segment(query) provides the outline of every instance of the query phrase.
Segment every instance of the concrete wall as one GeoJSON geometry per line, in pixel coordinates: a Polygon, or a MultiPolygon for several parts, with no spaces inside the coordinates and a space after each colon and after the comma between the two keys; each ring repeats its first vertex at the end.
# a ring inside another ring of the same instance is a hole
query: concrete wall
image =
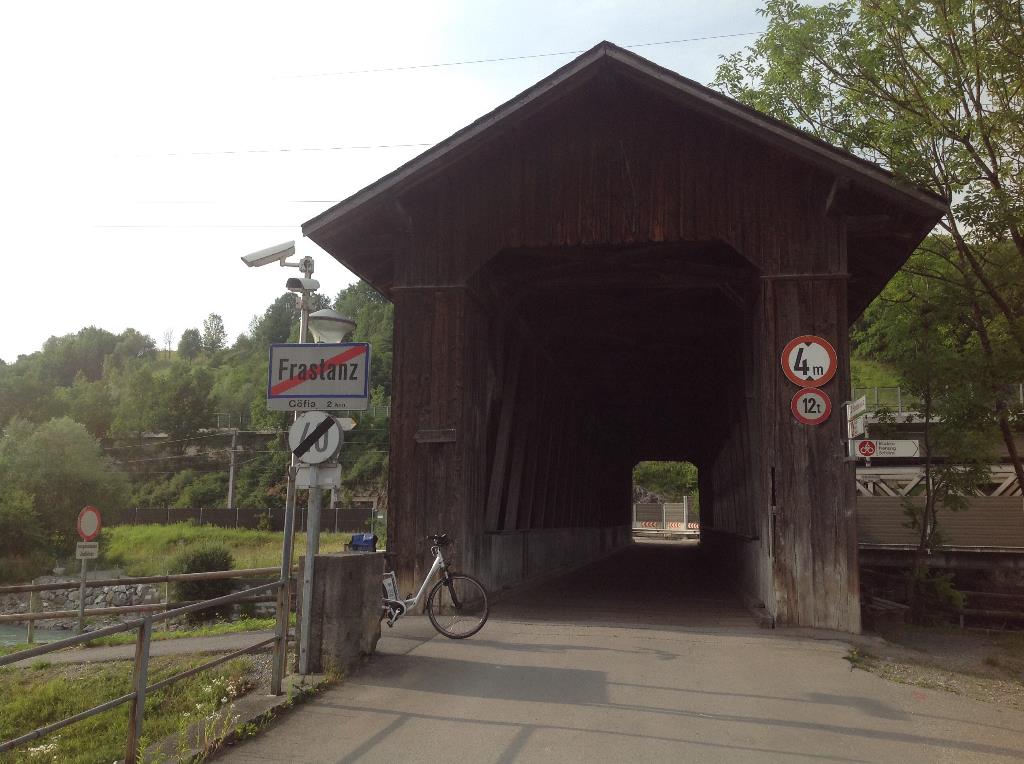
{"type": "MultiPolygon", "coordinates": [[[[346,671],[366,656],[373,653],[380,635],[380,618],[382,598],[382,576],[384,568],[384,556],[379,553],[319,555],[315,558],[309,667],[310,673],[324,673],[328,671],[346,671]]],[[[298,624],[302,622],[301,613],[303,607],[300,584],[297,600],[298,624]]],[[[299,571],[304,568],[304,559],[300,558],[299,571]]],[[[297,626],[296,639],[301,638],[297,626]]]]}
{"type": "Polygon", "coordinates": [[[482,537],[477,570],[468,572],[479,578],[490,592],[496,592],[538,577],[578,567],[600,558],[631,542],[631,530],[629,526],[611,526],[613,527],[538,529],[485,533],[482,537]]]}

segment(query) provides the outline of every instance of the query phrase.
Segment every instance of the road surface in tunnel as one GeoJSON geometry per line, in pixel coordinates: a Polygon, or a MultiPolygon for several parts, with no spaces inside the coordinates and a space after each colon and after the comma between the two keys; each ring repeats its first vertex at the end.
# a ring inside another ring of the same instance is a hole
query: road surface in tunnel
{"type": "Polygon", "coordinates": [[[562,621],[593,625],[627,623],[635,626],[665,628],[690,627],[734,628],[756,626],[753,618],[727,584],[728,571],[722,571],[703,555],[697,541],[640,540],[611,556],[573,572],[528,585],[523,589],[498,598],[492,609],[493,617],[542,621],[562,621]]]}
{"type": "Polygon", "coordinates": [[[499,598],[483,631],[459,642],[439,636],[424,617],[409,616],[383,635],[376,654],[339,684],[294,709],[255,738],[228,749],[217,761],[245,762],[435,762],[440,759],[479,762],[857,762],[872,761],[991,762],[1024,760],[1024,713],[934,690],[892,683],[849,666],[847,642],[792,631],[759,629],[728,592],[712,565],[703,565],[694,545],[640,543],[584,569],[499,598]]]}

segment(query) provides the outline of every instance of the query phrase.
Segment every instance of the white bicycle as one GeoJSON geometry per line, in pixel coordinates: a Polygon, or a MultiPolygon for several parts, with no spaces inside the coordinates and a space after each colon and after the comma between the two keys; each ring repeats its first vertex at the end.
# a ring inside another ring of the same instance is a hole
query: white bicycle
{"type": "Polygon", "coordinates": [[[397,580],[394,571],[385,572],[383,578],[384,593],[382,619],[386,619],[389,627],[393,626],[401,617],[418,606],[430,582],[437,573],[441,572],[441,578],[432,588],[427,596],[425,609],[432,624],[442,635],[454,639],[463,639],[476,634],[486,623],[489,613],[489,607],[486,591],[478,580],[466,574],[451,572],[441,550],[452,542],[445,533],[429,536],[432,542],[431,551],[435,558],[432,566],[415,597],[402,598],[398,596],[397,580]]]}

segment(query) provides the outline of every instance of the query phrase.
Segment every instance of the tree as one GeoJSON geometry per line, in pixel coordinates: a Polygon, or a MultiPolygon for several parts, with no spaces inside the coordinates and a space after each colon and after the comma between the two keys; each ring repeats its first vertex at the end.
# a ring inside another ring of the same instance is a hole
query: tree
{"type": "Polygon", "coordinates": [[[666,501],[673,502],[681,501],[686,496],[696,497],[698,493],[697,468],[689,462],[662,462],[642,461],[635,466],[633,472],[633,486],[642,487],[666,501]]]}
{"type": "Polygon", "coordinates": [[[298,316],[295,297],[292,293],[285,293],[279,297],[267,307],[262,316],[255,316],[250,324],[250,334],[255,347],[264,350],[272,343],[282,343],[287,342],[298,316]]]}
{"type": "Polygon", "coordinates": [[[191,361],[197,357],[203,351],[203,342],[202,337],[197,329],[191,328],[183,332],[177,348],[178,353],[183,359],[191,361]]]}
{"type": "Polygon", "coordinates": [[[162,337],[166,354],[168,358],[171,352],[173,343],[175,336],[175,330],[172,328],[168,328],[163,332],[162,337]]]}
{"type": "Polygon", "coordinates": [[[121,366],[139,359],[155,357],[156,344],[150,336],[143,334],[132,328],[127,328],[118,338],[112,354],[117,365],[121,366]]]}
{"type": "Polygon", "coordinates": [[[4,426],[16,416],[33,421],[43,421],[58,413],[59,402],[56,397],[53,383],[42,374],[39,353],[31,356],[23,356],[14,364],[0,367],[0,426],[4,426]]]}
{"type": "Polygon", "coordinates": [[[227,334],[221,316],[212,313],[204,320],[202,338],[202,347],[205,352],[212,354],[224,348],[227,334]]]}
{"type": "Polygon", "coordinates": [[[202,367],[192,367],[187,364],[179,362],[173,364],[167,376],[158,382],[157,406],[154,418],[157,427],[175,441],[194,435],[202,428],[210,426],[212,417],[212,411],[210,394],[213,386],[213,377],[210,371],[202,367]]]}
{"type": "Polygon", "coordinates": [[[61,401],[63,410],[72,418],[86,427],[92,435],[98,438],[106,437],[111,428],[115,414],[113,401],[105,381],[90,381],[80,372],[71,387],[58,388],[56,392],[57,398],[61,401]]]}
{"type": "Polygon", "coordinates": [[[386,395],[390,397],[392,378],[393,337],[393,305],[371,287],[367,282],[361,280],[340,291],[333,305],[338,312],[355,320],[358,325],[352,336],[352,341],[362,341],[371,343],[371,387],[384,389],[386,395]]]}
{"type": "MultiPolygon", "coordinates": [[[[987,368],[1012,369],[1004,376],[1024,377],[1024,88],[1024,22],[1020,3],[1013,0],[912,0],[842,0],[815,6],[791,0],[768,0],[762,12],[768,19],[768,29],[748,50],[726,57],[714,83],[734,97],[766,113],[890,168],[902,179],[929,188],[950,201],[950,213],[939,223],[951,245],[938,251],[948,264],[942,267],[964,290],[955,298],[966,307],[965,323],[976,335],[987,368]]],[[[1022,486],[1024,467],[1016,448],[1006,394],[993,401],[993,412],[1022,486]]]]}
{"type": "Polygon", "coordinates": [[[869,310],[872,319],[856,339],[899,369],[902,388],[917,399],[923,430],[924,479],[922,497],[905,497],[903,507],[908,526],[919,532],[909,579],[909,598],[914,619],[922,618],[922,597],[933,588],[946,589],[944,576],[929,576],[928,557],[942,540],[939,510],[957,511],[966,507],[966,497],[975,493],[989,477],[990,445],[994,440],[992,412],[993,397],[999,393],[989,386],[976,384],[976,367],[986,361],[976,334],[965,330],[969,318],[962,315],[965,306],[957,297],[956,271],[939,254],[917,253],[917,268],[899,273],[869,310]],[[942,279],[918,273],[933,269],[947,277],[942,279]]]}
{"type": "Polygon", "coordinates": [[[76,517],[83,506],[91,504],[100,508],[114,510],[121,508],[127,496],[128,481],[126,477],[102,451],[98,442],[82,425],[66,417],[39,424],[16,418],[10,422],[0,437],[0,487],[8,502],[16,500],[14,491],[31,497],[31,506],[50,535],[47,544],[49,551],[56,555],[69,553],[73,547],[76,517]]]}
{"type": "Polygon", "coordinates": [[[102,377],[106,357],[113,353],[118,341],[117,336],[105,330],[91,326],[85,328],[74,334],[70,334],[59,337],[50,337],[44,344],[39,359],[41,375],[52,384],[58,386],[70,385],[79,373],[84,374],[88,380],[98,380],[102,377]]]}
{"type": "Polygon", "coordinates": [[[47,534],[37,513],[31,496],[22,490],[16,489],[8,489],[0,493],[0,556],[6,557],[30,555],[46,546],[47,534]]]}
{"type": "Polygon", "coordinates": [[[140,438],[144,432],[151,432],[158,429],[157,416],[159,408],[159,388],[157,380],[148,366],[143,366],[127,372],[118,392],[113,421],[110,428],[111,434],[119,437],[140,438]]]}

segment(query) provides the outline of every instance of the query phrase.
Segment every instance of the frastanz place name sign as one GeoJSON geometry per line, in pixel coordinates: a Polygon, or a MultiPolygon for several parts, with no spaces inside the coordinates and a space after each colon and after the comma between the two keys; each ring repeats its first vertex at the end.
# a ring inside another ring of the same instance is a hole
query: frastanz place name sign
{"type": "Polygon", "coordinates": [[[370,347],[367,343],[311,344],[282,343],[271,345],[270,352],[267,397],[268,409],[277,411],[342,410],[364,410],[368,407],[369,393],[370,347]]]}

